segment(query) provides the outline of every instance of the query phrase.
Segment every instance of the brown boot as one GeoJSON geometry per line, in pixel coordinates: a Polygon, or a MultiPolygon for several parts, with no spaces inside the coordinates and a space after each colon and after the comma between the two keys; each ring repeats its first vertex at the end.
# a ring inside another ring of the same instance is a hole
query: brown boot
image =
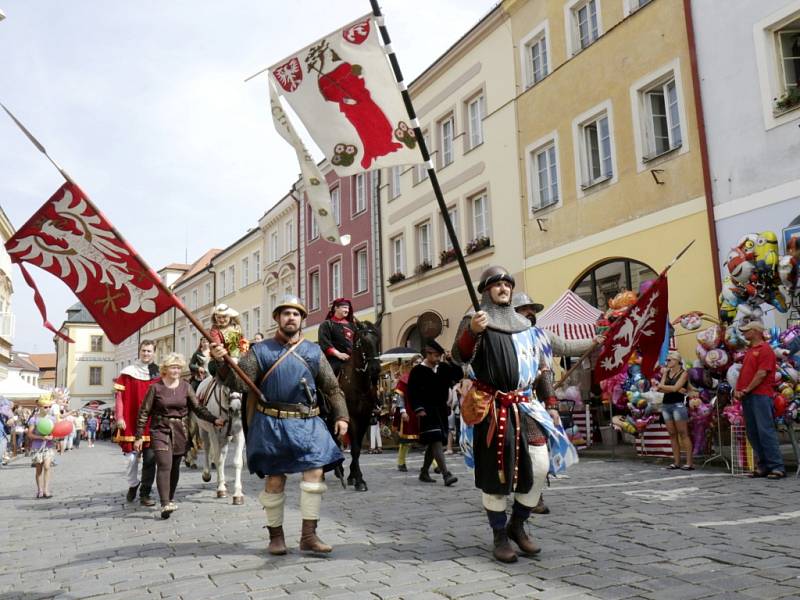
{"type": "Polygon", "coordinates": [[[301,551],[309,551],[319,553],[331,553],[332,547],[322,542],[316,535],[317,520],[303,519],[300,542],[299,546],[301,551]]]}
{"type": "Polygon", "coordinates": [[[508,539],[515,542],[523,554],[530,556],[538,554],[541,550],[526,533],[524,526],[525,521],[513,516],[512,516],[507,526],[506,531],[508,539]]]}
{"type": "Polygon", "coordinates": [[[495,559],[501,562],[508,563],[516,562],[518,557],[510,543],[505,529],[493,529],[494,543],[493,555],[495,559]]]}
{"type": "Polygon", "coordinates": [[[268,548],[268,552],[272,555],[284,555],[288,552],[285,543],[284,531],[282,526],[272,527],[268,527],[270,540],[268,548]]]}

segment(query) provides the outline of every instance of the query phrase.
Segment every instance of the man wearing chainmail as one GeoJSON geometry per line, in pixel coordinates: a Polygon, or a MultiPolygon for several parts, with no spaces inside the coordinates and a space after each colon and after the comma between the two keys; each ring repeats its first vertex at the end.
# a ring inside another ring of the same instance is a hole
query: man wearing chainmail
{"type": "MultiPolygon", "coordinates": [[[[335,434],[341,436],[347,433],[349,419],[344,397],[328,361],[317,344],[305,340],[301,333],[302,322],[308,313],[298,297],[286,297],[272,312],[279,326],[274,338],[254,345],[239,360],[239,365],[246,375],[258,385],[267,403],[262,402],[251,394],[247,404],[256,406],[247,433],[247,461],[250,472],[266,478],[265,489],[258,498],[265,509],[270,540],[268,551],[276,556],[287,553],[283,528],[286,474],[302,473],[300,500],[302,523],[300,550],[326,554],[333,549],[318,538],[316,530],[320,515],[322,495],[327,488],[323,480],[323,471],[341,463],[345,459],[319,415],[316,399],[317,388],[324,393],[331,407],[335,424],[335,434]]],[[[232,389],[242,392],[250,390],[242,380],[222,362],[226,351],[222,344],[212,344],[211,352],[213,359],[208,369],[232,389]]]]}

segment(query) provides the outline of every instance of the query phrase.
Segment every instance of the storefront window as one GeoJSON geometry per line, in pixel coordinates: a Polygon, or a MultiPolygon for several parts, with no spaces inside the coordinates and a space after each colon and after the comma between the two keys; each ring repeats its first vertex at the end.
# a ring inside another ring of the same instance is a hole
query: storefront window
{"type": "Polygon", "coordinates": [[[571,289],[579,296],[587,302],[604,312],[608,307],[608,301],[621,291],[626,290],[632,290],[638,292],[640,284],[645,281],[657,278],[658,274],[645,264],[635,260],[620,258],[601,263],[582,275],[571,289]]]}

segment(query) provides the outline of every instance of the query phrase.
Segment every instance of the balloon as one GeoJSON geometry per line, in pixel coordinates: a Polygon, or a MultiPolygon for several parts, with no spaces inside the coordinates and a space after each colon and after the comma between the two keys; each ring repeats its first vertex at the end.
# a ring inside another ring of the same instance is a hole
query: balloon
{"type": "Polygon", "coordinates": [[[720,348],[709,350],[706,356],[705,362],[708,367],[716,371],[724,371],[731,362],[730,356],[726,350],[720,348]]]}
{"type": "Polygon", "coordinates": [[[651,278],[650,280],[646,280],[641,282],[639,286],[638,293],[640,296],[646,293],[652,286],[656,280],[651,278]]]}
{"type": "Polygon", "coordinates": [[[702,322],[701,313],[693,312],[682,316],[680,319],[680,326],[689,331],[694,331],[698,329],[702,326],[702,322]]]}
{"type": "Polygon", "coordinates": [[[752,275],[755,270],[755,265],[747,257],[744,251],[740,248],[733,248],[727,258],[725,264],[733,281],[743,285],[749,283],[752,275]]]}
{"type": "Polygon", "coordinates": [[[49,417],[42,417],[37,420],[36,430],[39,435],[44,436],[50,435],[54,428],[53,420],[49,417]]]}
{"type": "Polygon", "coordinates": [[[55,438],[62,438],[67,437],[72,434],[73,429],[73,425],[70,421],[62,420],[55,424],[55,425],[52,429],[51,435],[55,438]]]}
{"type": "Polygon", "coordinates": [[[727,381],[733,390],[735,389],[741,370],[741,363],[733,363],[728,369],[726,376],[727,381]]]}
{"type": "Polygon", "coordinates": [[[722,330],[720,326],[715,324],[697,334],[697,338],[700,343],[705,349],[710,350],[717,348],[722,341],[722,330]]]}
{"type": "Polygon", "coordinates": [[[755,259],[755,254],[754,250],[758,236],[754,233],[750,233],[745,235],[741,237],[736,246],[743,251],[748,260],[752,260],[755,259]]]}
{"type": "Polygon", "coordinates": [[[754,250],[755,256],[755,265],[759,272],[764,273],[772,273],[776,268],[779,260],[778,249],[778,239],[776,234],[771,231],[763,231],[757,236],[754,250]]]}
{"type": "Polygon", "coordinates": [[[780,282],[784,286],[789,289],[792,289],[796,286],[798,277],[797,259],[789,254],[784,256],[780,257],[777,269],[780,282]]]}
{"type": "Polygon", "coordinates": [[[787,406],[787,402],[786,398],[782,395],[776,394],[773,399],[774,413],[776,417],[783,417],[786,411],[787,406]]]}
{"type": "Polygon", "coordinates": [[[608,302],[609,307],[615,310],[619,310],[635,304],[637,300],[637,293],[627,290],[623,290],[616,295],[610,300],[608,302]]]}
{"type": "Polygon", "coordinates": [[[739,350],[746,347],[747,343],[737,324],[732,324],[725,329],[724,336],[724,342],[726,347],[731,350],[739,350]]]}
{"type": "Polygon", "coordinates": [[[696,354],[701,364],[705,364],[705,359],[707,352],[706,348],[702,345],[698,343],[695,349],[696,354]]]}

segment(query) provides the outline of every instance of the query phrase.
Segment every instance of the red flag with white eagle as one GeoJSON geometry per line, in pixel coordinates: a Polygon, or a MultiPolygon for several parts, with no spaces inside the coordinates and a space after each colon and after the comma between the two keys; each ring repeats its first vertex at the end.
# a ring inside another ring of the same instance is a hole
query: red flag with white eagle
{"type": "Polygon", "coordinates": [[[113,343],[120,343],[147,323],[176,304],[173,296],[161,286],[158,277],[118,235],[112,226],[74,183],[68,182],[61,186],[57,191],[5,244],[12,261],[20,266],[26,282],[33,288],[35,301],[42,315],[46,327],[67,341],[71,341],[48,322],[43,300],[25,266],[26,262],[50,272],[69,286],[113,343]]]}
{"type": "Polygon", "coordinates": [[[606,340],[601,350],[595,370],[595,380],[599,382],[614,376],[626,369],[631,354],[636,350],[640,352],[642,359],[641,369],[644,375],[650,377],[658,360],[665,334],[668,318],[668,288],[666,274],[661,274],[629,310],[613,324],[605,334],[606,340]]]}

